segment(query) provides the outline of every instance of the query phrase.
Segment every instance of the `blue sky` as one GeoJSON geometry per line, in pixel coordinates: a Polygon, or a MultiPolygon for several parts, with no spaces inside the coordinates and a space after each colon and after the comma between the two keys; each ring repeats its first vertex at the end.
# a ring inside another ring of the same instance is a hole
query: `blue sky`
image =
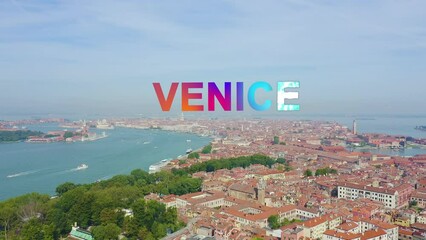
{"type": "MultiPolygon", "coordinates": [[[[297,80],[301,82],[300,97],[302,112],[308,114],[326,113],[347,114],[426,114],[424,106],[426,102],[426,1],[182,1],[112,1],[106,0],[42,1],[2,0],[0,6],[0,116],[11,114],[43,114],[47,113],[66,114],[130,114],[140,113],[147,115],[158,113],[160,109],[151,84],[156,80],[166,84],[175,81],[217,81],[244,81],[248,84],[260,80],[272,82],[287,80],[297,80]]],[[[180,111],[178,98],[173,107],[173,111],[180,111]]]]}

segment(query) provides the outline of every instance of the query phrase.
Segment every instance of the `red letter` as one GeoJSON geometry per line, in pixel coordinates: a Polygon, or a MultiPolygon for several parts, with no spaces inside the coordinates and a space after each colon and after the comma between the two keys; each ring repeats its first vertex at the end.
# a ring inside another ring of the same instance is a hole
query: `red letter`
{"type": "Polygon", "coordinates": [[[176,93],[177,89],[179,83],[175,82],[173,82],[169,91],[167,99],[165,99],[160,83],[153,83],[154,88],[158,99],[160,104],[163,111],[170,111],[171,106],[176,93]]]}
{"type": "Polygon", "coordinates": [[[202,93],[189,93],[189,88],[203,88],[203,83],[201,82],[191,82],[189,83],[182,83],[182,111],[203,111],[204,107],[203,105],[189,105],[189,99],[202,99],[202,93]]]}

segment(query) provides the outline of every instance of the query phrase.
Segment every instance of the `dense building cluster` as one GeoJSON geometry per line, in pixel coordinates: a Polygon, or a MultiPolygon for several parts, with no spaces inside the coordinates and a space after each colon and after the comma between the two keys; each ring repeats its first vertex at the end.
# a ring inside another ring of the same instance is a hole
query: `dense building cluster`
{"type": "Polygon", "coordinates": [[[249,239],[256,237],[267,239],[328,239],[332,240],[351,239],[426,239],[425,213],[423,209],[426,203],[426,156],[422,155],[411,157],[390,156],[370,153],[368,148],[402,148],[415,143],[407,140],[409,136],[391,136],[384,134],[357,134],[346,127],[333,122],[266,120],[240,120],[236,121],[212,120],[185,121],[181,120],[164,122],[160,120],[123,122],[117,123],[127,127],[157,127],[169,130],[192,132],[205,135],[214,136],[210,153],[200,153],[198,158],[172,161],[166,168],[171,169],[182,169],[201,162],[228,157],[235,157],[256,154],[263,154],[276,159],[285,159],[269,168],[261,165],[252,165],[246,168],[223,169],[210,172],[196,172],[192,176],[203,179],[202,191],[181,196],[161,196],[154,194],[145,197],[165,203],[169,207],[176,207],[181,218],[191,223],[185,230],[169,239],[181,239],[191,236],[200,239],[211,237],[218,239],[249,239]],[[275,217],[279,224],[272,229],[271,222],[275,217]],[[349,147],[363,149],[363,151],[351,151],[349,147]],[[333,173],[322,170],[333,169],[333,173]]]}

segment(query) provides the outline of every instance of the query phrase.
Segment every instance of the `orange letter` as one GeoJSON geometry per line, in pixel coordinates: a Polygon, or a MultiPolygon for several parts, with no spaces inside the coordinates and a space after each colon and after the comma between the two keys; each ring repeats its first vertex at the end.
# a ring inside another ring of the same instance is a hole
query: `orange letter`
{"type": "Polygon", "coordinates": [[[204,107],[203,105],[189,105],[189,99],[202,99],[202,93],[189,93],[189,88],[203,88],[203,83],[201,82],[190,82],[188,83],[182,83],[182,111],[203,111],[204,107]]]}

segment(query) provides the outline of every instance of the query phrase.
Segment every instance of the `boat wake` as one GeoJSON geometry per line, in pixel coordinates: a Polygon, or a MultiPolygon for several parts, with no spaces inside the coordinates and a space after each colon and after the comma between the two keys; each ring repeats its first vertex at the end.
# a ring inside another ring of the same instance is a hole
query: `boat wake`
{"type": "Polygon", "coordinates": [[[88,165],[84,164],[82,164],[78,166],[77,167],[65,170],[54,172],[50,174],[52,175],[58,175],[67,174],[78,171],[84,170],[88,168],[88,165]]]}
{"type": "Polygon", "coordinates": [[[72,171],[77,171],[84,170],[88,168],[88,165],[84,164],[80,164],[79,166],[70,170],[70,171],[74,172],[72,171]]]}
{"type": "Polygon", "coordinates": [[[40,170],[35,170],[31,171],[27,171],[14,174],[8,175],[7,178],[13,178],[17,177],[24,176],[38,172],[40,170]]]}

